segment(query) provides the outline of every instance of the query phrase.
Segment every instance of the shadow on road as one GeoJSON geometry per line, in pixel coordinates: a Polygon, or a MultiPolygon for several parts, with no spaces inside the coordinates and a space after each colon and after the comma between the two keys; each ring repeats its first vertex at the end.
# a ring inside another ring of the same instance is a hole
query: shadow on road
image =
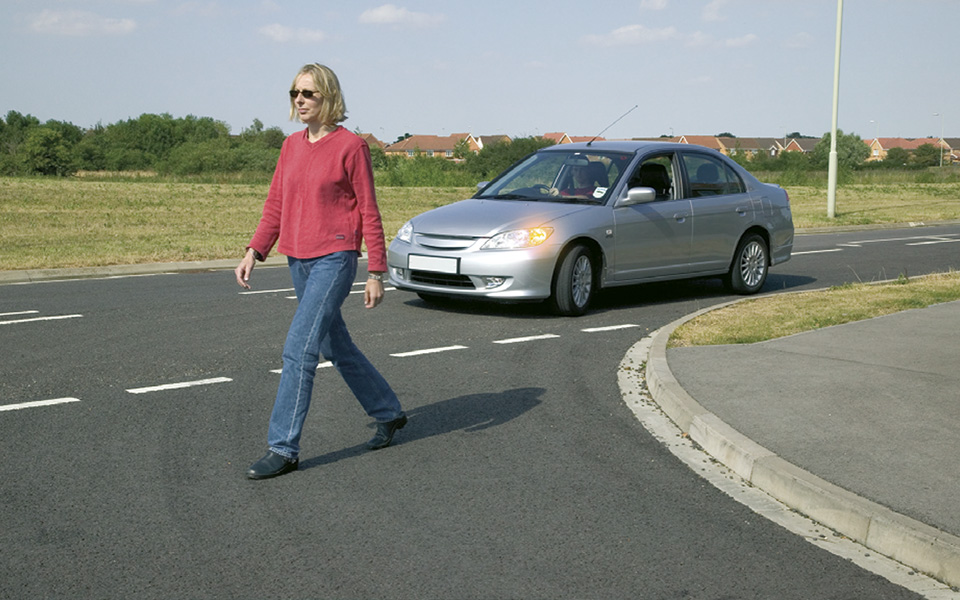
{"type": "MultiPolygon", "coordinates": [[[[540,397],[547,391],[543,388],[520,388],[497,393],[473,394],[454,398],[415,408],[407,412],[409,424],[398,433],[393,445],[400,445],[457,431],[474,432],[501,425],[512,420],[540,404],[540,397]]],[[[363,443],[299,462],[301,470],[326,465],[361,455],[368,452],[363,443]]],[[[369,428],[374,429],[375,424],[371,424],[369,428]]]]}

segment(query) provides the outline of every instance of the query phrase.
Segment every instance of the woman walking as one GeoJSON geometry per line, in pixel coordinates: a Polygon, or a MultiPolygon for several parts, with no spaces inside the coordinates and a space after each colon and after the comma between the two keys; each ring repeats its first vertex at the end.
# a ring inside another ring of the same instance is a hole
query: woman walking
{"type": "Polygon", "coordinates": [[[386,250],[380,214],[376,201],[369,149],[364,141],[338,124],[347,118],[342,92],[336,75],[324,65],[310,64],[298,71],[290,92],[290,115],[308,126],[285,140],[258,226],[235,273],[238,284],[246,289],[256,261],[263,261],[276,243],[278,251],[286,255],[299,304],[284,344],[282,373],[268,429],[268,453],[248,468],[247,477],[261,480],[297,470],[301,432],[310,404],[315,374],[321,356],[332,362],[368,415],[377,421],[377,433],[366,443],[369,450],[388,447],[396,431],[408,422],[394,391],[352,341],[340,313],[355,278],[362,241],[366,241],[368,252],[368,276],[364,293],[365,307],[374,308],[383,300],[383,276],[386,269],[386,250]]]}

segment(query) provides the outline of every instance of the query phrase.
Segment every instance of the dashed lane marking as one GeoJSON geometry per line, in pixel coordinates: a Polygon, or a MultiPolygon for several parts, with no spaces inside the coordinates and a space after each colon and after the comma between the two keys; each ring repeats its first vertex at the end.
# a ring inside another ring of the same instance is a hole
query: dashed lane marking
{"type": "Polygon", "coordinates": [[[561,336],[554,334],[544,334],[538,335],[492,341],[496,344],[507,344],[520,343],[532,341],[536,341],[555,338],[559,338],[561,336]]]}
{"type": "Polygon", "coordinates": [[[207,379],[184,382],[154,386],[128,389],[126,391],[133,394],[138,394],[177,389],[221,383],[231,382],[232,379],[224,377],[219,377],[207,379]]]}
{"type": "Polygon", "coordinates": [[[468,349],[468,346],[456,345],[451,346],[420,350],[408,352],[389,354],[393,357],[403,358],[449,351],[468,349]]]}
{"type": "Polygon", "coordinates": [[[63,320],[65,319],[80,318],[84,316],[81,314],[73,314],[71,315],[62,315],[39,317],[35,317],[19,319],[0,321],[0,325],[18,324],[22,323],[44,321],[63,320]]]}
{"type": "Polygon", "coordinates": [[[612,331],[640,327],[635,324],[622,324],[620,325],[606,326],[602,327],[586,328],[581,330],[582,332],[589,333],[594,333],[612,331]]]}
{"type": "Polygon", "coordinates": [[[63,398],[29,402],[5,405],[0,405],[0,411],[10,411],[49,406],[75,402],[79,402],[80,400],[76,398],[69,398],[63,398]]]}

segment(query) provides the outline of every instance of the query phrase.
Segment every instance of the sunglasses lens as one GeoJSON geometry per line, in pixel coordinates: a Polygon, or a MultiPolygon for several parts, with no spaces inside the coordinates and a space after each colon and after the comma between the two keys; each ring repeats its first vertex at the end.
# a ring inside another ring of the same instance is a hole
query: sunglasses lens
{"type": "Polygon", "coordinates": [[[291,99],[296,99],[299,93],[299,91],[297,90],[290,90],[289,93],[291,99]]]}
{"type": "Polygon", "coordinates": [[[300,95],[307,99],[311,99],[317,92],[310,90],[298,90],[294,89],[289,91],[289,96],[290,94],[291,99],[296,99],[300,95]]]}

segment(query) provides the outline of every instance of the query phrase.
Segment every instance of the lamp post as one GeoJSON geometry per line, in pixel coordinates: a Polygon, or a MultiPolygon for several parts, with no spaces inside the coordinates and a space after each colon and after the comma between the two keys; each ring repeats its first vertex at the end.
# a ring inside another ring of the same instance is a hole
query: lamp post
{"type": "Polygon", "coordinates": [[[835,214],[838,162],[837,147],[837,132],[840,64],[841,38],[842,22],[843,0],[838,0],[837,7],[837,20],[835,50],[835,59],[832,120],[831,141],[829,159],[828,182],[828,205],[827,210],[828,218],[834,218],[835,214]]]}
{"type": "Polygon", "coordinates": [[[943,163],[943,137],[944,133],[943,126],[943,113],[933,113],[933,117],[940,117],[941,132],[940,138],[937,145],[939,150],[940,156],[940,166],[942,169],[943,163]]]}

